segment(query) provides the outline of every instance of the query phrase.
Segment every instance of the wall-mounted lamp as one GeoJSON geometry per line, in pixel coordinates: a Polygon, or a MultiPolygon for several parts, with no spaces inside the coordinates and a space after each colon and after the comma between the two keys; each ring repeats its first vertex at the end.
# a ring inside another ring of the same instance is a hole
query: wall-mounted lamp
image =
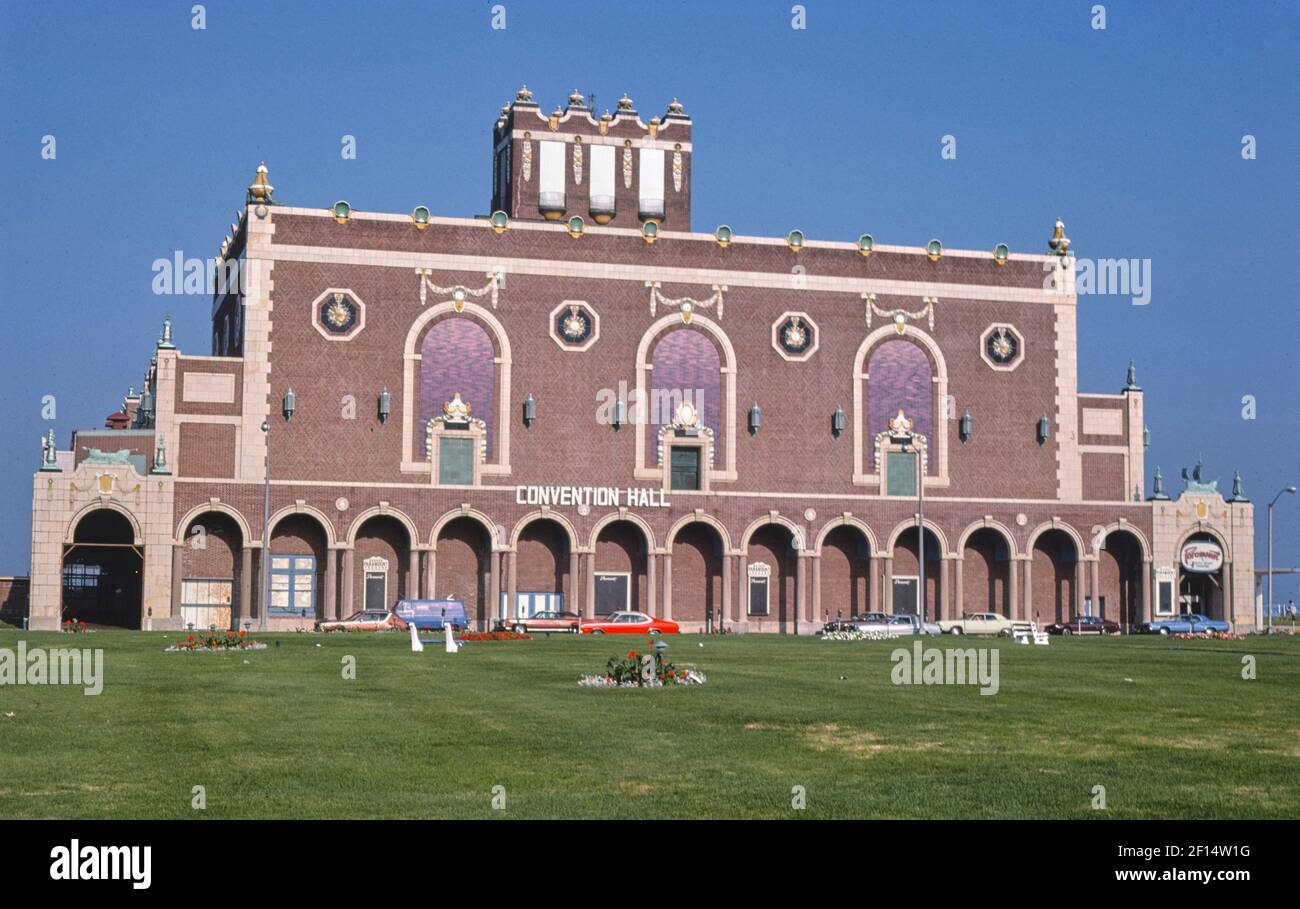
{"type": "Polygon", "coordinates": [[[841,406],[840,408],[838,405],[836,410],[832,416],[832,434],[838,438],[844,432],[846,424],[846,418],[841,406]]]}
{"type": "Polygon", "coordinates": [[[390,415],[391,396],[386,387],[380,395],[378,399],[378,417],[382,425],[386,422],[390,415]]]}
{"type": "Polygon", "coordinates": [[[282,413],[285,420],[290,420],[296,410],[296,397],[291,387],[284,394],[282,401],[282,413]]]}
{"type": "Polygon", "coordinates": [[[715,240],[719,247],[726,248],[731,243],[733,236],[733,230],[727,225],[721,225],[714,231],[715,240]]]}
{"type": "Polygon", "coordinates": [[[1004,266],[1009,259],[1009,247],[1004,243],[999,243],[994,250],[994,260],[996,265],[1000,266],[1004,266]]]}
{"type": "Polygon", "coordinates": [[[491,226],[495,233],[500,234],[504,232],[507,228],[509,223],[509,217],[503,210],[497,210],[491,215],[490,222],[491,226]]]}
{"type": "Polygon", "coordinates": [[[1040,445],[1044,444],[1050,436],[1050,431],[1051,425],[1048,417],[1045,415],[1040,417],[1037,423],[1037,440],[1040,445]]]}
{"type": "Polygon", "coordinates": [[[574,216],[569,219],[567,226],[567,230],[570,236],[575,239],[582,236],[584,229],[584,224],[583,219],[579,216],[574,216]]]}
{"type": "Polygon", "coordinates": [[[804,234],[800,230],[795,230],[790,232],[787,239],[787,244],[790,249],[797,253],[803,248],[804,242],[804,234]]]}
{"type": "Polygon", "coordinates": [[[331,210],[333,216],[336,221],[341,224],[346,223],[350,219],[351,208],[350,204],[344,200],[340,200],[334,204],[331,210]]]}
{"type": "Polygon", "coordinates": [[[613,413],[612,425],[616,431],[626,424],[626,403],[620,399],[615,402],[613,413]]]}
{"type": "Polygon", "coordinates": [[[760,405],[756,401],[749,410],[748,423],[749,431],[751,435],[755,435],[760,429],[762,419],[760,405]]]}
{"type": "Polygon", "coordinates": [[[526,397],[523,403],[523,419],[526,426],[530,428],[536,419],[536,401],[530,392],[526,397]]]}
{"type": "Polygon", "coordinates": [[[1151,432],[1148,426],[1143,428],[1143,446],[1144,450],[1149,449],[1151,442],[1151,432]]]}
{"type": "Polygon", "coordinates": [[[926,245],[926,251],[927,257],[932,261],[938,261],[942,255],[942,243],[937,239],[933,239],[926,245]]]}
{"type": "Polygon", "coordinates": [[[959,422],[959,437],[964,444],[971,437],[973,428],[973,417],[969,410],[964,413],[959,422]]]}
{"type": "Polygon", "coordinates": [[[417,229],[424,230],[430,223],[431,214],[428,207],[422,205],[416,207],[413,211],[411,217],[417,229]]]}
{"type": "Polygon", "coordinates": [[[874,238],[869,234],[863,234],[858,238],[857,245],[858,252],[865,257],[870,255],[874,248],[874,238]]]}
{"type": "Polygon", "coordinates": [[[659,226],[657,221],[653,220],[648,220],[643,223],[641,231],[644,241],[648,244],[653,244],[657,238],[659,226]]]}

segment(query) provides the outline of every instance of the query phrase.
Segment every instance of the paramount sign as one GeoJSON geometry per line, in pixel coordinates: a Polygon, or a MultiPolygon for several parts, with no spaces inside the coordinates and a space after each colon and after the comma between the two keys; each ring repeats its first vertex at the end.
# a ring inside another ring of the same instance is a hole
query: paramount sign
{"type": "Polygon", "coordinates": [[[1222,548],[1216,543],[1205,541],[1196,541],[1184,545],[1180,554],[1180,562],[1185,570],[1196,573],[1211,573],[1217,571],[1222,567],[1224,560],[1222,548]]]}
{"type": "Polygon", "coordinates": [[[668,508],[669,504],[664,497],[664,490],[658,489],[627,487],[555,486],[516,486],[516,504],[540,506],[566,506],[573,507],[590,506],[603,507],[668,508]]]}

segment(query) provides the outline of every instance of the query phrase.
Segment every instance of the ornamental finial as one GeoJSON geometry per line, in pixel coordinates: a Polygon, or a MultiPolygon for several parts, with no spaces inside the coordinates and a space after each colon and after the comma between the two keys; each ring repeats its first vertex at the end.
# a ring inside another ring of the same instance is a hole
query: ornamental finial
{"type": "Polygon", "coordinates": [[[272,196],[274,188],[269,182],[269,172],[263,160],[258,166],[254,182],[248,187],[247,196],[247,203],[268,204],[272,203],[272,196]]]}
{"type": "Polygon", "coordinates": [[[1071,240],[1065,235],[1065,227],[1063,221],[1058,218],[1055,224],[1054,232],[1048,243],[1049,249],[1054,252],[1059,256],[1066,256],[1071,240]]]}

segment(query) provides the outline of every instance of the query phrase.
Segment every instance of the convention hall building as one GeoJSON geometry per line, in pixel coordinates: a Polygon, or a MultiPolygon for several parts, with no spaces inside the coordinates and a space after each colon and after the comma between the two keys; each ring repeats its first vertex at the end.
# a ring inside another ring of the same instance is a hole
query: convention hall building
{"type": "Polygon", "coordinates": [[[1252,623],[1253,505],[1192,473],[1171,499],[1158,479],[1146,490],[1144,399],[1133,368],[1102,393],[1077,389],[1075,260],[1062,224],[1044,225],[1045,253],[882,245],[868,235],[845,242],[691,229],[692,119],[676,100],[659,116],[643,116],[627,96],[599,115],[578,92],[547,114],[524,88],[494,121],[491,215],[441,218],[424,206],[399,214],[285,204],[260,166],[212,268],[211,339],[191,354],[165,324],[139,391],[131,390],[103,427],[72,432],[68,450],[50,432],[34,483],[29,626],[48,630],[69,619],[139,628],[242,627],[297,628],[408,598],[459,598],[480,627],[555,608],[593,617],[631,608],[677,621],[684,629],[810,633],[828,619],[870,612],[924,612],[930,620],[986,610],[1045,623],[1087,612],[1132,624],[1189,608],[1244,625],[1252,623]]]}

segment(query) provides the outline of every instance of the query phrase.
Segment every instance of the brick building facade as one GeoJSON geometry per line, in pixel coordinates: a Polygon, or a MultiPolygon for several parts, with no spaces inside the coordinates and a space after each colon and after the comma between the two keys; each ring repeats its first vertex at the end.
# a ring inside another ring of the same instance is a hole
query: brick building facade
{"type": "Polygon", "coordinates": [[[1130,625],[1183,605],[1246,625],[1252,620],[1252,505],[1195,480],[1177,501],[1145,496],[1143,395],[1133,376],[1114,394],[1079,393],[1073,260],[1064,241],[1049,255],[880,246],[864,235],[856,243],[690,232],[691,120],[679,104],[646,123],[628,99],[598,119],[579,96],[547,116],[523,89],[494,124],[493,216],[469,219],[288,206],[276,202],[263,167],[218,260],[209,355],[182,353],[165,330],[141,390],[122,404],[133,429],[76,432],[70,453],[50,443],[33,485],[32,627],[54,627],[62,616],[152,628],[248,622],[262,610],[264,520],[269,524],[270,626],[296,627],[402,597],[456,596],[481,626],[561,605],[587,616],[629,606],[702,628],[806,633],[839,614],[917,609],[924,551],[924,604],[929,617],[990,610],[1047,623],[1088,609],[1130,625]],[[1222,566],[1181,564],[1188,542],[1220,550],[1222,566]],[[263,510],[269,445],[269,522],[263,510]]]}

